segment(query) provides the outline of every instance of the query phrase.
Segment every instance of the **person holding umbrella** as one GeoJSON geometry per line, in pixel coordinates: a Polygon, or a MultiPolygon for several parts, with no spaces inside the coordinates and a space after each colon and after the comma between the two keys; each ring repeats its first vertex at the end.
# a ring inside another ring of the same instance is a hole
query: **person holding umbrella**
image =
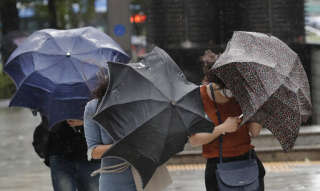
{"type": "Polygon", "coordinates": [[[99,177],[91,177],[90,174],[100,166],[100,160],[88,161],[86,153],[87,149],[84,133],[82,120],[69,119],[55,124],[49,132],[48,121],[46,117],[41,115],[42,122],[36,129],[33,144],[36,152],[45,159],[45,163],[50,169],[53,188],[56,191],[76,191],[74,190],[82,191],[98,191],[98,184],[99,177]],[[46,136],[46,140],[41,140],[46,136]]]}
{"type": "Polygon", "coordinates": [[[205,111],[209,117],[214,121],[216,117],[215,106],[220,113],[223,123],[216,125],[212,133],[197,133],[190,136],[189,141],[192,146],[199,146],[203,145],[203,155],[207,160],[205,172],[205,183],[207,191],[218,191],[216,175],[217,164],[219,163],[219,136],[223,135],[223,142],[222,144],[223,152],[222,156],[224,161],[235,161],[248,159],[251,152],[256,159],[259,167],[259,178],[260,190],[264,190],[264,180],[265,170],[261,162],[256,155],[254,151],[248,152],[255,148],[250,144],[251,138],[259,135],[262,126],[257,123],[248,123],[240,127],[241,120],[239,116],[242,114],[241,108],[232,95],[226,88],[224,84],[210,69],[215,62],[218,56],[209,50],[200,58],[204,65],[203,67],[205,75],[204,81],[206,85],[201,86],[200,91],[205,111]]]}
{"type": "MultiPolygon", "coordinates": [[[[98,29],[91,27],[80,28],[64,30],[48,29],[42,29],[33,33],[12,53],[7,61],[4,65],[4,70],[14,81],[17,89],[8,106],[25,107],[40,113],[44,117],[42,126],[48,130],[49,138],[43,139],[43,145],[38,145],[34,148],[45,148],[47,143],[49,146],[49,164],[52,171],[54,170],[52,178],[54,185],[56,180],[62,185],[61,188],[54,186],[55,190],[76,190],[74,185],[76,184],[74,180],[59,180],[62,176],[60,172],[69,171],[66,173],[77,178],[82,176],[80,171],[85,171],[86,175],[92,171],[96,170],[97,166],[89,169],[78,164],[71,164],[67,161],[60,159],[67,155],[71,158],[80,156],[81,160],[84,158],[87,163],[86,154],[86,145],[83,131],[82,122],[84,107],[90,97],[91,87],[95,86],[97,81],[96,74],[100,68],[106,68],[106,61],[112,61],[127,62],[130,58],[113,39],[98,29]],[[70,181],[73,186],[63,186],[64,183],[70,181]]],[[[98,187],[91,188],[78,184],[77,190],[97,190],[98,187]]],[[[81,179],[80,182],[88,183],[91,181],[81,179]]],[[[45,156],[40,151],[38,156],[45,156]]]]}
{"type": "Polygon", "coordinates": [[[95,171],[92,175],[100,174],[99,187],[99,191],[116,191],[120,190],[131,191],[136,191],[136,186],[130,169],[128,163],[122,160],[116,158],[112,159],[108,158],[102,158],[102,156],[112,145],[113,141],[112,137],[108,134],[106,130],[99,125],[93,118],[96,111],[99,103],[104,95],[108,86],[109,81],[107,76],[102,70],[99,74],[100,78],[100,83],[97,87],[93,92],[94,99],[88,102],[85,108],[84,117],[84,125],[85,135],[87,143],[88,149],[87,156],[88,154],[88,160],[97,159],[101,159],[101,170],[95,171]]]}

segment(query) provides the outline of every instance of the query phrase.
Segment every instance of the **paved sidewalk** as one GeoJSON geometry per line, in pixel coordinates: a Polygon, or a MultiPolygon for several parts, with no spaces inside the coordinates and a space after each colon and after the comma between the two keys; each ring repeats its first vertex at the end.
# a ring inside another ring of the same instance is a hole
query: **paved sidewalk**
{"type": "MultiPolygon", "coordinates": [[[[265,163],[267,174],[265,181],[266,187],[266,191],[320,191],[320,161],[316,161],[314,162],[293,162],[265,163]]],[[[4,175],[0,176],[0,191],[52,191],[49,173],[49,170],[40,163],[39,164],[40,169],[28,172],[23,170],[20,174],[12,174],[8,176],[4,175]]],[[[204,165],[194,165],[168,166],[174,182],[166,191],[204,191],[205,189],[203,180],[204,168],[204,165]]]]}
{"type": "MultiPolygon", "coordinates": [[[[313,162],[282,162],[264,163],[266,169],[265,186],[266,191],[320,191],[320,161],[315,161],[313,162]]],[[[187,165],[186,167],[178,166],[169,167],[172,176],[174,180],[173,185],[170,186],[169,191],[205,191],[205,188],[203,180],[204,178],[204,165],[187,165]]]]}
{"type": "MultiPolygon", "coordinates": [[[[0,125],[1,129],[0,134],[0,191],[52,191],[49,170],[39,159],[32,147],[32,137],[34,128],[40,121],[39,116],[33,117],[30,111],[26,109],[7,108],[8,100],[0,101],[0,125]]],[[[267,174],[265,179],[266,191],[320,191],[320,162],[314,162],[265,163],[267,174]]],[[[182,165],[180,166],[169,166],[170,172],[174,181],[167,191],[204,191],[204,165],[182,165]]]]}

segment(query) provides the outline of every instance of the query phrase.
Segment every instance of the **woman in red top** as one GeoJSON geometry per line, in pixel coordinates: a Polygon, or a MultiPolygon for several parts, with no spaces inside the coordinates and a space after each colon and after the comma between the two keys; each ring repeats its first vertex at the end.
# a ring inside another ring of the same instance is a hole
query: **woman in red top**
{"type": "MultiPolygon", "coordinates": [[[[214,63],[218,56],[209,50],[200,58],[204,65],[203,68],[205,74],[204,83],[200,88],[200,92],[204,107],[205,112],[212,121],[217,121],[216,108],[211,93],[210,86],[212,85],[214,91],[213,93],[217,106],[217,108],[220,113],[223,123],[216,125],[212,133],[197,133],[191,136],[189,140],[192,146],[203,146],[203,155],[207,160],[205,175],[205,182],[207,191],[218,191],[215,172],[219,161],[219,136],[224,134],[222,147],[223,153],[223,161],[227,162],[232,161],[248,159],[250,150],[254,148],[250,143],[252,137],[258,136],[262,127],[260,124],[252,122],[239,127],[241,120],[239,117],[242,113],[240,106],[232,96],[229,90],[226,89],[224,83],[218,78],[214,74],[210,68],[214,63]]],[[[257,160],[259,168],[260,191],[264,191],[264,179],[265,171],[261,162],[257,157],[254,151],[252,153],[257,160]]]]}

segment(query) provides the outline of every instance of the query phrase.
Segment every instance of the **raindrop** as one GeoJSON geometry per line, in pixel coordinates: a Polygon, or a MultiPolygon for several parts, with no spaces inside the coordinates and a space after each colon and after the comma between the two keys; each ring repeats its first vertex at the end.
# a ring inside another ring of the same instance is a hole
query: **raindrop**
{"type": "Polygon", "coordinates": [[[141,69],[146,67],[146,65],[140,62],[136,62],[138,63],[133,63],[132,65],[134,68],[141,69]]]}
{"type": "Polygon", "coordinates": [[[118,94],[120,92],[116,89],[113,89],[111,92],[111,94],[118,94]]]}
{"type": "Polygon", "coordinates": [[[184,72],[178,72],[178,77],[182,78],[180,79],[185,79],[185,77],[183,73],[184,72]]]}
{"type": "Polygon", "coordinates": [[[189,84],[190,83],[186,78],[183,72],[180,71],[180,73],[179,71],[177,75],[179,79],[180,78],[185,84],[189,84]]]}
{"type": "Polygon", "coordinates": [[[120,93],[118,89],[118,88],[111,90],[111,96],[115,98],[116,99],[118,99],[120,97],[120,93]]]}

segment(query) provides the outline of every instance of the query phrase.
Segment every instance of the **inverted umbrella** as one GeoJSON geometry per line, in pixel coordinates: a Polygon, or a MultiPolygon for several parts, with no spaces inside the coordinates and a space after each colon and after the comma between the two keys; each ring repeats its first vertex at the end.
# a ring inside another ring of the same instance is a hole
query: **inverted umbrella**
{"type": "Polygon", "coordinates": [[[97,113],[94,118],[104,127],[115,140],[115,144],[103,156],[123,158],[135,167],[140,175],[144,186],[146,185],[157,167],[165,162],[173,155],[183,150],[189,136],[194,133],[199,132],[211,132],[213,128],[212,124],[205,114],[201,99],[199,87],[191,82],[187,81],[181,70],[167,54],[161,49],[156,47],[151,52],[147,54],[137,63],[122,64],[118,63],[109,63],[110,77],[110,84],[106,94],[98,108],[97,113]]]}
{"type": "Polygon", "coordinates": [[[84,106],[90,97],[90,92],[97,81],[97,73],[100,68],[107,68],[107,61],[112,61],[127,62],[129,58],[119,45],[108,36],[99,30],[92,27],[86,27],[77,29],[63,30],[46,29],[35,32],[30,36],[12,53],[4,67],[4,71],[9,74],[16,84],[17,90],[10,102],[10,106],[18,106],[27,107],[40,112],[48,118],[50,127],[55,123],[67,119],[82,119],[84,106]]]}
{"type": "Polygon", "coordinates": [[[293,147],[298,134],[301,123],[306,121],[311,114],[311,103],[309,83],[304,69],[297,54],[287,46],[284,42],[273,36],[260,33],[239,31],[234,33],[225,50],[212,67],[215,73],[226,85],[233,93],[240,105],[244,115],[243,122],[252,121],[257,122],[268,128],[279,141],[284,151],[288,151],[293,147]]]}

